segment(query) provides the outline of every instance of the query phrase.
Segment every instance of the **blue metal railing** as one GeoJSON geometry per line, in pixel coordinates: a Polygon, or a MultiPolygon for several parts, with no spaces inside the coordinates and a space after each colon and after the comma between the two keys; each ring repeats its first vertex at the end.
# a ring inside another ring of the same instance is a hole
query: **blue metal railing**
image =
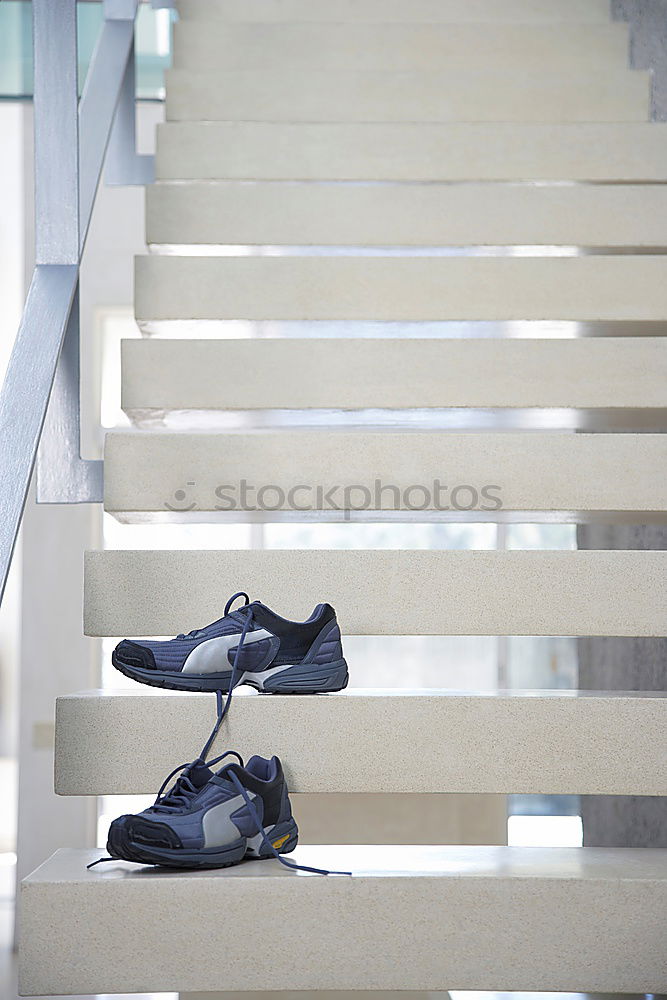
{"type": "MultiPolygon", "coordinates": [[[[135,24],[138,0],[103,0],[101,27],[80,100],[78,92],[77,0],[33,0],[35,175],[35,226],[36,264],[0,398],[0,597],[1,601],[24,508],[31,475],[37,459],[37,497],[40,502],[100,502],[103,496],[103,463],[80,458],[79,375],[79,271],[97,188],[105,161],[107,183],[145,184],[152,179],[153,157],[138,156],[135,145],[135,24]]],[[[154,6],[171,6],[170,0],[154,2],[154,6]]]]}

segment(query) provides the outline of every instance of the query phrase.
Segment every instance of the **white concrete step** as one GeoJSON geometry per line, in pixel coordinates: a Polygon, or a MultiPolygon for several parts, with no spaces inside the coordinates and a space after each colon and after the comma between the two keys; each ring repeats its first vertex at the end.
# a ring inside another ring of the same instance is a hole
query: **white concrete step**
{"type": "MultiPolygon", "coordinates": [[[[327,697],[237,695],[222,741],[245,756],[278,754],[284,762],[290,789],[297,793],[344,793],[419,792],[667,795],[667,694],[542,691],[479,693],[350,689],[327,697]],[[404,742],[395,740],[400,731],[410,735],[404,742]]],[[[62,795],[124,795],[155,792],[168,772],[182,762],[185,747],[202,745],[210,731],[213,699],[208,695],[89,691],[58,698],[56,712],[55,788],[62,795]]],[[[356,665],[348,660],[352,679],[356,665]]]]}
{"type": "Polygon", "coordinates": [[[667,321],[667,256],[602,256],[550,258],[356,257],[234,257],[166,256],[154,255],[136,257],[135,290],[135,314],[140,325],[164,321],[201,320],[328,320],[425,321],[464,320],[667,321]]]}
{"type": "MultiPolygon", "coordinates": [[[[293,794],[293,806],[298,818],[302,844],[397,844],[432,845],[493,844],[507,844],[507,797],[499,794],[437,793],[377,793],[372,795],[348,793],[324,793],[293,794]]],[[[368,998],[334,996],[327,997],[294,997],[290,1000],[368,1000],[368,998]]],[[[384,996],[382,1000],[433,1000],[429,998],[401,995],[384,996]]],[[[284,995],[255,1000],[289,1000],[284,995]]]]}
{"type": "Polygon", "coordinates": [[[404,124],[321,124],[254,122],[174,122],[158,125],[156,167],[158,179],[395,180],[461,181],[497,180],[667,181],[667,123],[600,123],[540,124],[490,123],[404,124]]]}
{"type": "Polygon", "coordinates": [[[312,550],[129,551],[113,550],[85,553],[85,634],[115,636],[170,636],[218,619],[226,596],[242,588],[291,620],[305,620],[318,600],[331,602],[337,610],[343,634],[398,635],[663,635],[667,618],[667,551],[528,551],[312,550]]]}
{"type": "Polygon", "coordinates": [[[648,121],[650,74],[622,69],[603,73],[583,71],[561,74],[525,71],[519,66],[511,72],[374,72],[298,71],[283,68],[275,72],[218,69],[209,73],[174,70],[167,71],[167,120],[221,120],[365,122],[470,121],[648,121]]]}
{"type": "Polygon", "coordinates": [[[134,339],[122,341],[122,407],[132,417],[175,411],[279,409],[450,408],[667,408],[667,337],[611,337],[568,339],[298,339],[204,340],[134,339]]]}
{"type": "Polygon", "coordinates": [[[301,863],[355,872],[352,877],[309,875],[288,870],[274,860],[249,862],[223,871],[188,873],[150,871],[118,862],[86,871],[85,865],[99,857],[100,851],[61,850],[23,882],[21,899],[20,988],[22,994],[93,994],[97,993],[237,990],[322,990],[498,989],[605,992],[667,993],[667,971],[664,960],[664,931],[667,920],[667,852],[656,849],[457,847],[299,847],[291,857],[301,863]]]}
{"type": "Polygon", "coordinates": [[[147,187],[147,240],[148,244],[195,245],[381,246],[564,245],[583,247],[636,247],[657,248],[667,246],[667,185],[620,185],[538,186],[486,183],[464,185],[420,184],[345,185],[341,183],[204,181],[183,183],[160,182],[147,187]]]}
{"type": "Polygon", "coordinates": [[[509,71],[517,64],[528,70],[574,70],[594,67],[603,72],[621,69],[628,66],[628,25],[624,23],[596,24],[568,23],[544,25],[507,24],[267,23],[229,23],[206,20],[182,20],[173,26],[173,64],[175,68],[205,71],[224,66],[226,70],[277,70],[287,66],[291,69],[376,70],[436,70],[446,66],[451,71],[478,69],[500,69],[509,71]]]}
{"type": "Polygon", "coordinates": [[[667,510],[667,434],[591,434],[522,432],[458,433],[435,431],[280,429],[245,432],[175,432],[136,431],[108,433],[105,446],[105,509],[125,521],[193,516],[200,520],[241,519],[247,511],[272,521],[279,511],[301,520],[317,515],[324,520],[339,520],[357,510],[369,517],[376,511],[386,511],[398,518],[453,519],[496,520],[500,511],[526,521],[536,514],[564,521],[592,516],[613,521],[619,512],[625,521],[638,517],[638,524],[667,510]]]}
{"type": "Polygon", "coordinates": [[[334,5],[327,0],[253,0],[252,4],[244,0],[179,0],[178,6],[180,18],[205,20],[208,24],[212,18],[235,22],[323,21],[328,22],[443,22],[456,23],[463,22],[520,23],[555,23],[571,21],[586,23],[609,23],[610,9],[608,0],[535,0],[338,0],[334,5]]]}

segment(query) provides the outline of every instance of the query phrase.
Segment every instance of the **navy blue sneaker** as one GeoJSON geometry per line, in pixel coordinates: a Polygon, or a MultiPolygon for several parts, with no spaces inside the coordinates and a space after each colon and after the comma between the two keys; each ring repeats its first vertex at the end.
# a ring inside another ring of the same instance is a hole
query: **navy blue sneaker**
{"type": "Polygon", "coordinates": [[[282,856],[294,850],[298,840],[298,829],[292,813],[288,790],[280,760],[275,756],[269,759],[254,755],[245,767],[242,758],[235,751],[229,751],[206,763],[201,759],[177,767],[165,780],[153,805],[139,814],[122,816],[113,821],[109,829],[107,845],[108,857],[101,858],[86,867],[90,870],[99,864],[117,860],[182,869],[225,868],[246,859],[276,859],[287,868],[323,875],[350,875],[350,872],[336,872],[299,864],[282,856]],[[239,763],[229,762],[215,773],[211,768],[228,756],[234,756],[239,763]],[[179,771],[183,772],[166,794],[163,790],[179,771]]]}
{"type": "Polygon", "coordinates": [[[155,686],[192,691],[230,691],[239,684],[248,684],[261,691],[304,694],[343,690],[348,684],[348,669],[343,654],[340,631],[334,610],[329,604],[319,604],[306,622],[289,622],[258,601],[250,603],[247,593],[239,592],[228,601],[222,618],[212,624],[167,641],[122,640],[112,654],[112,662],[119,671],[137,681],[155,686]],[[245,604],[234,610],[230,610],[237,597],[245,597],[245,604]]]}
{"type": "Polygon", "coordinates": [[[120,860],[178,868],[221,868],[236,864],[246,858],[260,859],[280,856],[295,850],[298,838],[298,829],[292,813],[288,790],[280,760],[274,756],[270,760],[254,755],[244,768],[240,755],[230,751],[209,763],[215,764],[231,753],[239,762],[229,762],[216,772],[201,760],[177,768],[166,780],[152,806],[136,815],[124,815],[113,821],[109,829],[107,847],[109,858],[100,860],[120,860]],[[177,772],[185,769],[166,794],[163,790],[177,772]]]}

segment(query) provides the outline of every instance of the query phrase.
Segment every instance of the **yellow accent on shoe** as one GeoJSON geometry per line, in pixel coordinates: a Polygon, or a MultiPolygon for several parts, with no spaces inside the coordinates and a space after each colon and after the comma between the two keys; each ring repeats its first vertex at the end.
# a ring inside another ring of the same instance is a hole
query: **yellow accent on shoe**
{"type": "Polygon", "coordinates": [[[276,849],[278,849],[286,843],[289,839],[290,835],[288,834],[280,838],[274,842],[272,842],[272,846],[276,849]]]}

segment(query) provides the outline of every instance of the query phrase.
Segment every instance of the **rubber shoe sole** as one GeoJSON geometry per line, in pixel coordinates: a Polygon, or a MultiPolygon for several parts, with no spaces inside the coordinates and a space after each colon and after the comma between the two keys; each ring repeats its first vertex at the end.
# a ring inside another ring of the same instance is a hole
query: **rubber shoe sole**
{"type": "MultiPolygon", "coordinates": [[[[269,668],[263,672],[243,672],[233,687],[246,683],[259,691],[287,694],[291,693],[306,694],[333,692],[346,689],[349,679],[348,667],[344,658],[329,664],[302,663],[269,668]]],[[[121,673],[137,682],[167,689],[204,692],[217,691],[228,692],[232,675],[231,670],[213,674],[192,674],[131,666],[120,659],[114,650],[112,654],[112,664],[121,673]]]]}
{"type": "MultiPolygon", "coordinates": [[[[190,850],[158,847],[132,840],[123,826],[112,823],[108,834],[107,853],[114,859],[185,870],[208,868],[226,868],[237,864],[246,859],[263,860],[275,857],[263,844],[259,834],[252,838],[241,837],[231,844],[216,848],[203,848],[199,850],[190,850]]],[[[285,823],[277,825],[267,832],[267,837],[279,854],[291,853],[298,844],[298,830],[295,820],[291,819],[285,823]]]]}

